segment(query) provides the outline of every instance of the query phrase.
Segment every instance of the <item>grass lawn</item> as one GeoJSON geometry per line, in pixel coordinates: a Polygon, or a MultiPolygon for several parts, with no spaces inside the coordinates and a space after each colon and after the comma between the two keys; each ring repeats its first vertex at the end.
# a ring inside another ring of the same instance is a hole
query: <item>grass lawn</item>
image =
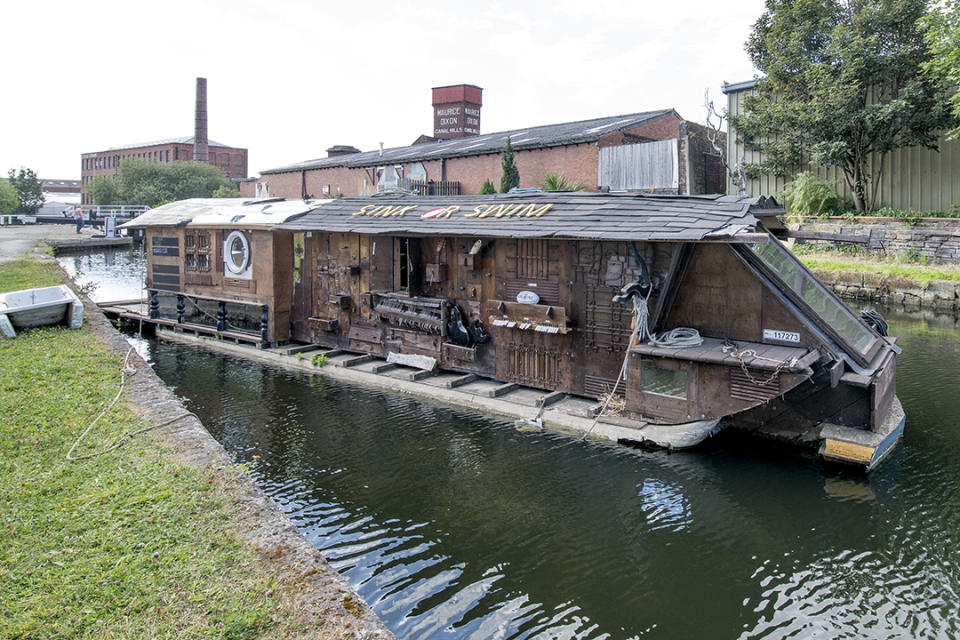
{"type": "Polygon", "coordinates": [[[855,248],[828,249],[811,245],[795,244],[792,252],[810,269],[825,269],[833,271],[855,271],[876,273],[881,275],[901,277],[917,281],[923,285],[935,280],[960,281],[960,265],[936,264],[928,264],[915,260],[908,260],[901,257],[880,258],[855,248]]]}
{"type": "MultiPolygon", "coordinates": [[[[52,327],[18,332],[17,338],[0,342],[0,532],[0,638],[257,638],[298,636],[301,630],[275,587],[273,573],[239,537],[240,516],[231,506],[231,488],[245,481],[239,468],[201,470],[181,463],[172,445],[153,433],[138,436],[117,451],[79,462],[68,462],[65,456],[77,437],[113,398],[119,388],[121,359],[109,353],[91,331],[52,327]]],[[[62,283],[64,279],[55,265],[28,260],[0,264],[0,291],[62,283]]],[[[121,400],[95,427],[77,453],[90,453],[113,443],[121,434],[145,426],[121,400]]]]}

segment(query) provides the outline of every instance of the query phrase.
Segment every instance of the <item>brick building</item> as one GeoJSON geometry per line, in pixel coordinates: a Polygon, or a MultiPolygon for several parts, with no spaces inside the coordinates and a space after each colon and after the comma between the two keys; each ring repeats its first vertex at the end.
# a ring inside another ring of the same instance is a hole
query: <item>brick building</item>
{"type": "Polygon", "coordinates": [[[329,148],[327,157],[263,171],[259,180],[240,183],[241,195],[298,198],[367,195],[396,188],[407,188],[423,194],[478,194],[485,180],[490,180],[498,189],[501,175],[501,153],[509,136],[515,153],[521,188],[538,187],[546,174],[559,174],[572,183],[581,182],[587,190],[629,190],[681,194],[718,193],[724,191],[724,173],[718,157],[708,147],[705,135],[698,135],[703,127],[683,120],[673,109],[614,116],[479,135],[482,90],[472,85],[433,88],[434,136],[422,136],[410,146],[365,152],[343,144],[329,148]]]}
{"type": "MultiPolygon", "coordinates": [[[[83,193],[83,203],[88,203],[90,198],[86,195],[87,185],[97,176],[115,176],[118,172],[120,161],[125,158],[135,158],[153,160],[165,163],[175,161],[190,161],[194,159],[194,137],[185,137],[111,148],[101,151],[85,153],[81,154],[81,178],[83,193]]],[[[247,177],[248,149],[231,147],[212,141],[208,141],[208,163],[219,167],[224,170],[228,178],[239,180],[247,177]]]]}

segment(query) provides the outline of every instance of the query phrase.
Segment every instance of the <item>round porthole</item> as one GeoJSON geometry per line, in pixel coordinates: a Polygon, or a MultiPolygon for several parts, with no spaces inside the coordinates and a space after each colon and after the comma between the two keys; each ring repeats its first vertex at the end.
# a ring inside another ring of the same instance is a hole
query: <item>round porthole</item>
{"type": "Polygon", "coordinates": [[[249,266],[250,255],[249,242],[243,232],[239,231],[233,231],[228,236],[225,243],[224,259],[226,268],[233,274],[241,274],[247,270],[249,266]]]}

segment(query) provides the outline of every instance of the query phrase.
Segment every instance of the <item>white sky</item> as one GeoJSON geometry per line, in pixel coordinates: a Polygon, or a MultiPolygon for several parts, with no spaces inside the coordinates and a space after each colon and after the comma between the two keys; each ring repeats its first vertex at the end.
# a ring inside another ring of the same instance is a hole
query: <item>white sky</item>
{"type": "Polygon", "coordinates": [[[755,73],[742,48],[752,25],[764,10],[763,0],[675,0],[671,1],[569,0],[470,3],[274,0],[166,0],[154,3],[106,0],[31,0],[7,3],[3,11],[0,59],[4,61],[0,102],[0,172],[26,165],[43,178],[80,179],[80,153],[194,134],[195,77],[208,78],[208,129],[210,140],[249,149],[249,173],[323,156],[333,144],[349,144],[365,150],[409,145],[419,134],[432,134],[431,87],[465,83],[483,87],[482,133],[674,107],[685,119],[704,122],[703,95],[708,88],[717,105],[726,104],[720,84],[750,79],[755,73]]]}

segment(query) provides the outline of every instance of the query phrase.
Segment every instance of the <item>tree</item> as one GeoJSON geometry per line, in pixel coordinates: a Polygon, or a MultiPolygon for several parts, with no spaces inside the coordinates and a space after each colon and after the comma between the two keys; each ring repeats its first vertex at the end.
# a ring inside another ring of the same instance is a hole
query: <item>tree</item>
{"type": "Polygon", "coordinates": [[[951,139],[960,139],[960,0],[948,0],[944,5],[931,8],[924,21],[926,28],[925,39],[931,59],[924,63],[924,71],[932,81],[944,83],[953,88],[951,102],[954,116],[957,121],[956,126],[948,133],[951,139]]]}
{"type": "Polygon", "coordinates": [[[501,161],[503,172],[501,180],[500,189],[500,193],[506,193],[519,185],[519,171],[515,165],[514,152],[509,135],[506,140],[506,144],[501,157],[501,161]]]}
{"type": "Polygon", "coordinates": [[[117,183],[112,177],[106,176],[95,176],[88,187],[87,192],[94,204],[101,205],[114,205],[123,203],[117,183]]]}
{"type": "Polygon", "coordinates": [[[579,191],[584,190],[585,186],[581,183],[571,183],[563,175],[550,173],[543,176],[540,186],[544,191],[579,191]]]}
{"type": "Polygon", "coordinates": [[[924,15],[927,0],[766,0],[766,12],[754,23],[746,48],[753,64],[766,75],[757,80],[755,93],[745,98],[743,114],[731,120],[747,148],[762,152],[763,162],[747,167],[751,173],[764,172],[782,175],[807,163],[840,168],[858,211],[872,209],[886,154],[900,147],[920,146],[937,149],[938,133],[951,122],[944,87],[921,73],[921,65],[929,59],[919,19],[924,15]]]}
{"type": "Polygon", "coordinates": [[[45,201],[41,182],[37,179],[36,174],[33,170],[21,167],[18,173],[13,169],[8,170],[8,180],[17,192],[18,200],[17,212],[26,215],[34,215],[45,201]]]}
{"type": "Polygon", "coordinates": [[[726,143],[726,135],[723,131],[723,123],[729,119],[726,108],[718,112],[707,90],[704,97],[704,105],[707,112],[706,123],[706,136],[713,149],[717,153],[730,181],[732,186],[737,189],[738,196],[743,197],[748,195],[748,183],[745,171],[745,158],[741,157],[732,164],[727,156],[726,143]]]}
{"type": "Polygon", "coordinates": [[[220,168],[205,163],[180,161],[164,163],[148,160],[127,158],[121,161],[118,174],[119,189],[122,200],[125,204],[140,204],[153,207],[168,202],[189,198],[210,198],[219,187],[233,185],[220,168]]]}
{"type": "Polygon", "coordinates": [[[479,193],[482,195],[495,194],[496,190],[492,182],[487,178],[482,185],[479,193]]]}
{"type": "Polygon", "coordinates": [[[215,190],[212,194],[214,198],[235,198],[240,196],[239,189],[236,185],[231,183],[230,185],[222,185],[215,190]]]}
{"type": "Polygon", "coordinates": [[[0,215],[10,215],[16,213],[19,206],[19,200],[17,191],[13,185],[4,180],[0,180],[0,215]]]}

